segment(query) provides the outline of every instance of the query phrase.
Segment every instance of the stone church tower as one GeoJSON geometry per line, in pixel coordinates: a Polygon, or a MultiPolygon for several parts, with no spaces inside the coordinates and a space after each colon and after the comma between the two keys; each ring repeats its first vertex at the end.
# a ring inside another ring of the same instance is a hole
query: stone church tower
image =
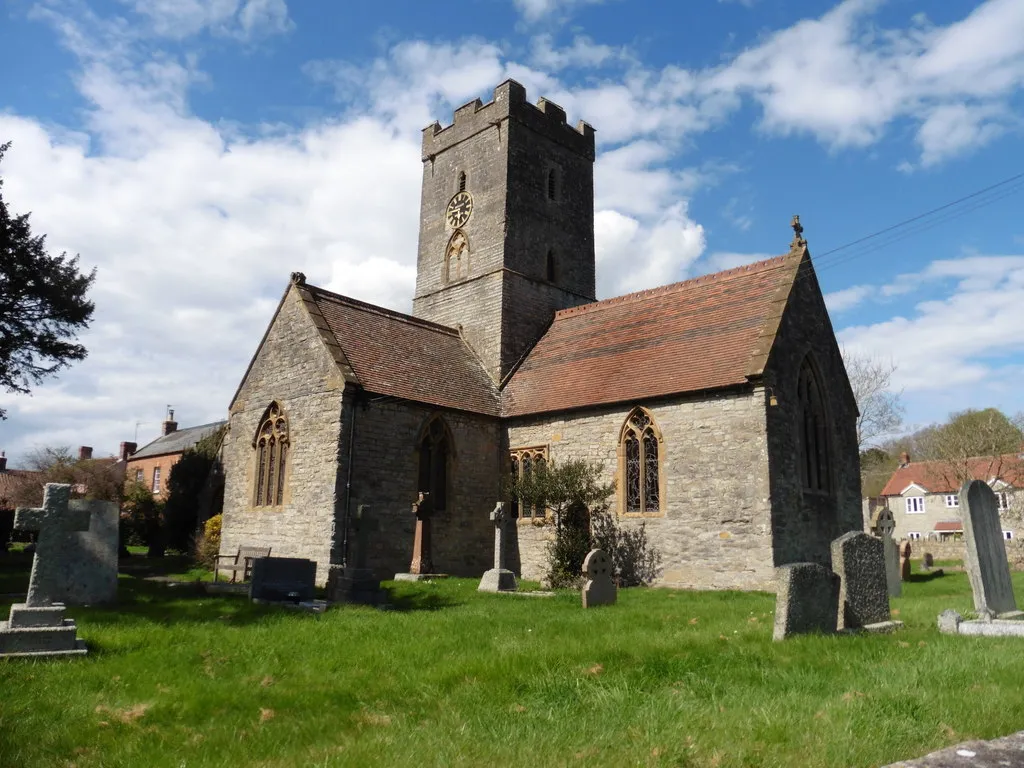
{"type": "Polygon", "coordinates": [[[541,335],[558,310],[595,301],[595,273],[593,196],[594,128],[581,121],[575,128],[567,124],[565,110],[541,98],[537,106],[528,103],[524,87],[508,80],[495,89],[493,101],[485,105],[477,99],[455,111],[453,124],[443,129],[436,122],[424,130],[422,199],[414,316],[459,329],[494,381],[500,382],[541,335]]]}

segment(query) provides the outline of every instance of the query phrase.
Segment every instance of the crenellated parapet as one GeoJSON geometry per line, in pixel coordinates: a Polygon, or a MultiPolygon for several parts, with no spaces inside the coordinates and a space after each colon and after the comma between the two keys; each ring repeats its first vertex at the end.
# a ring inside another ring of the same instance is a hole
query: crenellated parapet
{"type": "Polygon", "coordinates": [[[543,98],[535,105],[528,102],[525,87],[511,79],[496,86],[492,101],[484,103],[476,99],[456,109],[452,124],[445,127],[436,122],[423,129],[422,158],[426,162],[445,150],[485,130],[503,130],[505,120],[513,120],[592,160],[595,155],[594,127],[581,120],[574,126],[568,125],[564,108],[543,98]]]}

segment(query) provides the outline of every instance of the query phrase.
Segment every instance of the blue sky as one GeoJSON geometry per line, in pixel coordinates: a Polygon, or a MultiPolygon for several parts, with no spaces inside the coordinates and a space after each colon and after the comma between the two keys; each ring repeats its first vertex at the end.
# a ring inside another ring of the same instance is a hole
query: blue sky
{"type": "Polygon", "coordinates": [[[951,410],[992,405],[1011,413],[1024,410],[1024,183],[1009,184],[893,234],[830,254],[837,247],[1024,172],[1024,4],[1017,0],[914,2],[907,0],[694,0],[679,1],[549,0],[354,3],[317,0],[8,0],[0,15],[0,141],[15,141],[3,164],[4,195],[12,211],[32,211],[34,231],[47,234],[50,250],[79,253],[85,267],[98,266],[95,322],[83,336],[91,356],[27,396],[0,395],[10,419],[0,423],[0,444],[15,466],[36,446],[92,444],[98,456],[114,453],[120,440],[155,438],[167,403],[184,426],[221,419],[292,270],[332,290],[408,312],[412,304],[419,201],[419,130],[511,77],[598,129],[595,216],[600,298],[660,285],[786,251],[791,215],[800,214],[837,332],[848,349],[894,361],[910,427],[944,419],[951,410]]]}

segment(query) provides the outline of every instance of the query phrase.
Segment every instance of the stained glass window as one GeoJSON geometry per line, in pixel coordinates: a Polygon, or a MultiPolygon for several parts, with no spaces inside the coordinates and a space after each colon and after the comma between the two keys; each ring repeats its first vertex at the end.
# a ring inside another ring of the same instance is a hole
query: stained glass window
{"type": "Polygon", "coordinates": [[[642,512],[640,488],[642,469],[640,455],[640,444],[635,435],[630,431],[625,440],[626,498],[626,512],[642,512]]]}
{"type": "Polygon", "coordinates": [[[799,371],[797,393],[799,451],[800,449],[799,463],[803,488],[807,490],[827,492],[830,488],[830,460],[828,423],[821,391],[813,365],[809,356],[803,362],[799,371]]]}
{"type": "Polygon", "coordinates": [[[447,479],[448,459],[450,451],[448,432],[442,420],[438,417],[432,420],[420,442],[419,449],[419,462],[418,483],[420,492],[429,493],[435,511],[444,511],[447,507],[447,479]]]}
{"type": "Polygon", "coordinates": [[[660,476],[660,438],[652,419],[646,411],[637,408],[628,417],[623,428],[622,438],[623,482],[624,487],[623,510],[627,513],[659,513],[661,509],[660,476]]]}
{"type": "Polygon", "coordinates": [[[289,441],[287,420],[280,406],[275,402],[268,407],[261,421],[254,444],[257,466],[253,502],[254,506],[279,506],[283,504],[286,479],[287,456],[289,441]]]}

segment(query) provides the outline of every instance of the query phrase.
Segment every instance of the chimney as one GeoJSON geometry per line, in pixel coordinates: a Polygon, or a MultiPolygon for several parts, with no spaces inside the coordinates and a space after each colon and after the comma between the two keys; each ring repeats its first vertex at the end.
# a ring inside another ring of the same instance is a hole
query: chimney
{"type": "Polygon", "coordinates": [[[79,451],[79,460],[87,460],[92,459],[93,448],[89,446],[80,446],[79,451]]]}
{"type": "Polygon", "coordinates": [[[176,421],[174,421],[174,409],[168,409],[168,418],[162,423],[162,434],[165,436],[170,434],[176,431],[178,426],[176,421]]]}
{"type": "Polygon", "coordinates": [[[899,456],[899,465],[901,468],[909,465],[910,461],[910,456],[908,452],[902,452],[899,456]]]}
{"type": "Polygon", "coordinates": [[[137,443],[133,442],[121,442],[119,454],[121,461],[126,461],[130,456],[136,452],[137,448],[137,443]]]}
{"type": "Polygon", "coordinates": [[[4,451],[0,451],[0,472],[6,471],[7,458],[4,451]]]}

